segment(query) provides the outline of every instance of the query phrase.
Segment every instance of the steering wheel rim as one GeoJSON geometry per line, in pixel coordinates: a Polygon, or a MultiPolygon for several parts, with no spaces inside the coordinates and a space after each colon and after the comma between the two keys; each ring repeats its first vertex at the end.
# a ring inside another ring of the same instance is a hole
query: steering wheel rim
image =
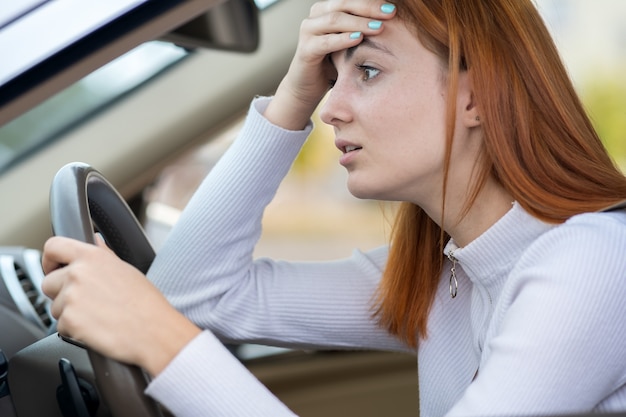
{"type": "MultiPolygon", "coordinates": [[[[59,170],[53,180],[50,192],[50,213],[53,233],[58,236],[70,237],[88,243],[95,244],[94,227],[101,233],[109,246],[120,258],[146,273],[155,256],[154,251],[138,221],[122,197],[102,174],[88,164],[77,162],[66,164],[59,170]]],[[[86,349],[93,369],[99,393],[110,409],[114,417],[163,417],[161,410],[156,402],[143,393],[147,385],[146,376],[139,367],[122,363],[106,357],[82,345],[86,349]]]]}

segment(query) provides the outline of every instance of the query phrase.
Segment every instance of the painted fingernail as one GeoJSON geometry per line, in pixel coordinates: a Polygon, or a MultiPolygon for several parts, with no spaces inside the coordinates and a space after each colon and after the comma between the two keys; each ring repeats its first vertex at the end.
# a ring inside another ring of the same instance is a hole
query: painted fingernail
{"type": "Polygon", "coordinates": [[[377,30],[381,28],[382,24],[382,22],[380,21],[371,21],[368,23],[368,27],[373,30],[377,30]]]}
{"type": "Polygon", "coordinates": [[[354,32],[350,34],[350,39],[357,39],[361,37],[361,32],[354,32]]]}
{"type": "Polygon", "coordinates": [[[386,3],[382,5],[380,9],[383,13],[388,14],[392,13],[395,9],[395,5],[388,3],[386,3]]]}

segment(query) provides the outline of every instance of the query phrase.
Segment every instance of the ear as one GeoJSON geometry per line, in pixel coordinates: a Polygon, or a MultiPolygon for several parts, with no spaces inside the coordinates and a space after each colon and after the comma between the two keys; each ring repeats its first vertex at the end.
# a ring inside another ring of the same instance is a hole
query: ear
{"type": "Polygon", "coordinates": [[[463,72],[459,74],[459,78],[457,100],[458,100],[457,109],[461,121],[466,128],[480,127],[481,121],[482,123],[478,107],[474,97],[473,88],[469,79],[467,72],[463,72]]]}

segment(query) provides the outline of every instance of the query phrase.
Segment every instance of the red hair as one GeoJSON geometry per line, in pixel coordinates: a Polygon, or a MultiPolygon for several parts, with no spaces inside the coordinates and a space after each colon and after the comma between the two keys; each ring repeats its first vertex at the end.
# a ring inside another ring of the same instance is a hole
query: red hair
{"type": "MultiPolygon", "coordinates": [[[[446,68],[448,93],[446,155],[443,189],[445,193],[455,119],[455,99],[459,74],[466,70],[473,87],[474,97],[479,109],[484,138],[484,153],[478,165],[477,177],[466,204],[468,210],[488,176],[493,176],[526,211],[540,219],[553,223],[561,223],[575,214],[596,211],[626,199],[626,178],[610,158],[587,116],[564,67],[549,33],[531,0],[398,0],[398,17],[413,29],[424,46],[440,57],[446,68]]],[[[394,223],[389,257],[377,295],[376,315],[381,325],[412,347],[416,347],[418,338],[426,338],[428,317],[440,279],[444,262],[443,247],[449,236],[419,207],[410,203],[402,203],[394,223]]]]}

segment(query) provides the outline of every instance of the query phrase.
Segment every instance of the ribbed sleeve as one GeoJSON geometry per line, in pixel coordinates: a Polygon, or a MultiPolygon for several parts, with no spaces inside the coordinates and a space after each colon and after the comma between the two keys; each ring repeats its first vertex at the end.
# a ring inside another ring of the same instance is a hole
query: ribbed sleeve
{"type": "Polygon", "coordinates": [[[203,332],[187,346],[148,388],[145,392],[157,399],[171,412],[176,416],[183,417],[220,416],[275,416],[277,417],[295,415],[270,392],[231,355],[217,339],[208,332],[203,332]]]}

